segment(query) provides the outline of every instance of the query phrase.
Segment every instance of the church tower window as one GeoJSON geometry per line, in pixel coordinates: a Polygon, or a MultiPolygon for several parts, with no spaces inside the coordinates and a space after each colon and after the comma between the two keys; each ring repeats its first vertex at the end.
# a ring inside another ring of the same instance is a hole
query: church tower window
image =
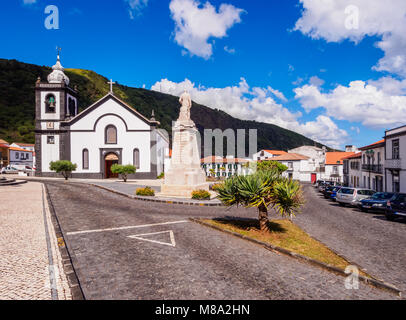
{"type": "Polygon", "coordinates": [[[83,164],[83,169],[85,170],[89,169],[89,153],[88,149],[84,149],[83,152],[83,158],[82,156],[83,164]]]}
{"type": "Polygon", "coordinates": [[[133,165],[138,169],[140,168],[140,154],[139,149],[134,149],[134,161],[133,165]]]}
{"type": "Polygon", "coordinates": [[[56,100],[54,95],[52,94],[50,94],[46,96],[45,103],[45,112],[48,113],[55,113],[56,111],[56,100]]]}
{"type": "Polygon", "coordinates": [[[110,125],[106,127],[105,134],[105,143],[108,144],[117,144],[117,130],[115,126],[111,125],[110,125]]]}

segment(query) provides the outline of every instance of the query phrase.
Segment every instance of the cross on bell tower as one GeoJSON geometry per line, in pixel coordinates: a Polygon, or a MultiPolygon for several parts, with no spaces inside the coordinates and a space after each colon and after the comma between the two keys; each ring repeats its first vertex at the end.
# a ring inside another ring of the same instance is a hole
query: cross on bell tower
{"type": "Polygon", "coordinates": [[[114,94],[113,89],[113,85],[117,83],[113,82],[112,78],[109,82],[107,82],[110,86],[110,93],[113,94],[114,94]]]}

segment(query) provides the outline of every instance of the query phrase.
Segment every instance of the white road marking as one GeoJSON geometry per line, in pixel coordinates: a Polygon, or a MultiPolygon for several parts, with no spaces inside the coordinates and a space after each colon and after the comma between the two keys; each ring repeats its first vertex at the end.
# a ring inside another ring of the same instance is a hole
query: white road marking
{"type": "Polygon", "coordinates": [[[144,241],[166,245],[174,247],[176,246],[176,243],[174,238],[174,234],[172,230],[166,230],[168,231],[164,231],[152,233],[140,234],[136,235],[128,236],[128,238],[136,239],[144,241]],[[160,234],[164,234],[162,233],[169,233],[171,243],[168,243],[150,239],[144,238],[142,237],[147,236],[160,234]]]}
{"type": "Polygon", "coordinates": [[[67,235],[75,235],[91,233],[98,233],[102,232],[111,231],[123,230],[141,228],[157,226],[163,225],[167,225],[185,223],[190,222],[186,220],[181,220],[183,221],[178,221],[159,223],[142,225],[134,226],[119,227],[113,228],[98,229],[81,231],[72,232],[68,232],[67,235]]]}

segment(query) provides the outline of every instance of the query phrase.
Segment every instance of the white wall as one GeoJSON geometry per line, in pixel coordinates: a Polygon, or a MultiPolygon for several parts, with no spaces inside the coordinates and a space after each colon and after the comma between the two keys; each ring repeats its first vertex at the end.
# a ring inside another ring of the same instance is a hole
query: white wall
{"type": "Polygon", "coordinates": [[[60,154],[59,145],[60,144],[59,135],[55,135],[51,135],[54,136],[54,144],[47,144],[47,135],[42,135],[41,138],[41,164],[42,166],[41,171],[44,172],[52,172],[49,168],[50,162],[60,160],[59,158],[60,154]]]}
{"type": "MultiPolygon", "coordinates": [[[[150,148],[151,132],[126,132],[126,126],[122,119],[115,115],[103,116],[98,122],[95,132],[71,132],[71,161],[78,165],[77,173],[98,173],[103,171],[103,168],[100,168],[101,159],[100,158],[100,148],[106,148],[117,149],[122,148],[122,164],[133,164],[133,150],[138,147],[140,154],[140,167],[136,172],[151,172],[151,167],[150,148]],[[117,130],[117,145],[105,144],[105,128],[109,125],[114,125],[117,130]],[[83,149],[89,149],[89,169],[83,170],[82,155],[83,149]]],[[[86,129],[93,128],[94,120],[95,116],[91,116],[88,122],[83,120],[87,120],[87,117],[83,118],[80,126],[75,125],[71,127],[86,129]]],[[[134,115],[131,114],[131,118],[126,118],[126,122],[129,127],[136,128],[130,123],[134,122],[134,115]]]]}

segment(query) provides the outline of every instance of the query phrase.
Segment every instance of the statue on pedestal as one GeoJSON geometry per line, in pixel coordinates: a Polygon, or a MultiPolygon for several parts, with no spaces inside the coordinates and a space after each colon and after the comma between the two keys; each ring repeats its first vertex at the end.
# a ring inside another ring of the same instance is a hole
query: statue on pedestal
{"type": "Polygon", "coordinates": [[[197,137],[198,132],[194,123],[191,119],[191,112],[192,102],[190,94],[185,90],[178,101],[181,105],[179,117],[174,126],[172,138],[172,155],[170,169],[165,174],[164,182],[161,189],[161,195],[166,196],[176,196],[190,198],[192,191],[202,189],[209,190],[206,180],[206,175],[201,166],[200,159],[200,155],[197,137]]]}

